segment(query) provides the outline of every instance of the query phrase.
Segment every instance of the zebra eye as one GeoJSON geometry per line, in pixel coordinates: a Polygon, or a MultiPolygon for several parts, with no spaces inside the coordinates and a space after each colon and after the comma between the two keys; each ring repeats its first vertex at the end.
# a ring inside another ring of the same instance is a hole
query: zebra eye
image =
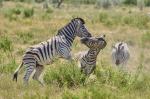
{"type": "Polygon", "coordinates": [[[102,38],[98,38],[99,41],[104,41],[104,39],[102,38]]]}

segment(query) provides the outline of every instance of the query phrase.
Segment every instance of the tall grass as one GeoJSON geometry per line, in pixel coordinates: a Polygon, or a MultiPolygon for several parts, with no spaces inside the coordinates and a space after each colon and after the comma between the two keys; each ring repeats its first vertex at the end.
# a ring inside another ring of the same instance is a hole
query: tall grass
{"type": "Polygon", "coordinates": [[[74,65],[69,63],[70,64],[66,63],[57,63],[57,67],[52,67],[47,70],[45,75],[44,78],[45,82],[48,84],[55,84],[59,86],[60,87],[65,86],[70,87],[74,87],[82,85],[84,85],[85,79],[85,75],[80,72],[80,71],[74,63],[74,65]]]}
{"type": "Polygon", "coordinates": [[[11,40],[10,41],[8,37],[4,36],[2,36],[0,40],[0,49],[4,51],[5,52],[11,52],[13,49],[12,41],[11,40]]]}
{"type": "Polygon", "coordinates": [[[25,18],[28,18],[33,16],[34,14],[34,9],[32,8],[25,8],[23,12],[25,18]]]}
{"type": "Polygon", "coordinates": [[[15,33],[17,34],[21,41],[23,41],[24,44],[29,43],[34,36],[32,32],[19,32],[15,33]]]}
{"type": "MultiPolygon", "coordinates": [[[[11,58],[8,63],[1,63],[0,68],[0,73],[5,73],[10,74],[8,73],[13,73],[17,66],[15,59],[13,59],[11,58]]],[[[2,57],[1,56],[1,58],[2,58],[2,57]]],[[[4,62],[4,61],[3,60],[3,62],[4,62]]]]}
{"type": "Polygon", "coordinates": [[[147,47],[145,46],[149,47],[150,39],[150,31],[147,31],[147,32],[143,34],[141,38],[142,42],[142,47],[147,47]]]}
{"type": "Polygon", "coordinates": [[[140,14],[140,15],[136,13],[126,14],[126,15],[121,13],[117,13],[113,12],[116,14],[110,14],[110,12],[108,11],[102,11],[104,12],[100,12],[98,15],[98,19],[95,19],[107,26],[111,27],[116,26],[121,26],[119,25],[125,26],[123,25],[130,26],[142,29],[150,27],[149,22],[150,22],[150,18],[149,17],[144,15],[145,14],[140,14]]]}

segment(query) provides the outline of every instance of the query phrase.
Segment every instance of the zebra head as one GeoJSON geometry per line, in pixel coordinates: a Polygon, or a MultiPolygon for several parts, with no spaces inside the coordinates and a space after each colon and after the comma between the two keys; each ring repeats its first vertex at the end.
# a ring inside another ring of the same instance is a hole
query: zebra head
{"type": "Polygon", "coordinates": [[[106,35],[99,37],[85,37],[81,39],[81,43],[85,44],[88,48],[93,49],[101,49],[105,48],[105,47],[107,44],[104,38],[105,36],[106,35]]]}
{"type": "Polygon", "coordinates": [[[75,18],[71,21],[75,22],[76,26],[76,31],[75,31],[77,36],[82,37],[91,37],[91,35],[88,31],[85,26],[84,27],[85,21],[81,18],[75,18]]]}
{"type": "Polygon", "coordinates": [[[115,54],[116,59],[115,63],[116,65],[120,65],[120,64],[122,60],[123,55],[124,57],[124,44],[126,43],[122,42],[117,43],[115,46],[111,46],[113,47],[113,51],[114,49],[116,53],[115,54]]]}

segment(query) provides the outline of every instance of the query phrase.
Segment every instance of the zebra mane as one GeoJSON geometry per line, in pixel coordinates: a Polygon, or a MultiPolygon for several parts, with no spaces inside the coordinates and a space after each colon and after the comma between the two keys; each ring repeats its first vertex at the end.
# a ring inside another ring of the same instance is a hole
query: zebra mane
{"type": "Polygon", "coordinates": [[[85,25],[85,21],[81,18],[77,18],[79,17],[72,19],[72,21],[76,20],[76,19],[81,21],[83,25],[84,23],[85,25]]]}
{"type": "Polygon", "coordinates": [[[123,42],[120,42],[119,46],[118,44],[118,51],[122,50],[121,49],[122,44],[123,46],[123,42]]]}
{"type": "Polygon", "coordinates": [[[61,35],[61,31],[66,27],[71,24],[72,21],[66,24],[66,25],[59,29],[57,34],[55,35],[61,35]]]}

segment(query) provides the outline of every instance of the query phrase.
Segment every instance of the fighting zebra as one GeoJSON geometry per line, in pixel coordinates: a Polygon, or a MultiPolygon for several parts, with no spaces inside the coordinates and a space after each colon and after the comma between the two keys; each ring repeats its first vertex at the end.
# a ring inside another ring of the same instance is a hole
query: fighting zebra
{"type": "Polygon", "coordinates": [[[95,70],[96,66],[97,57],[101,49],[104,49],[107,44],[104,38],[106,36],[103,36],[99,37],[85,37],[81,39],[81,43],[85,45],[90,49],[87,51],[80,52],[75,55],[76,59],[79,60],[79,67],[84,74],[89,75],[95,70]]]}
{"type": "Polygon", "coordinates": [[[54,59],[59,58],[63,58],[68,60],[72,60],[71,51],[71,47],[74,40],[76,36],[81,37],[91,37],[91,35],[88,31],[85,26],[84,27],[85,21],[81,18],[75,18],[73,19],[72,19],[70,23],[69,23],[65,26],[59,30],[58,31],[57,35],[46,41],[42,42],[41,43],[31,47],[27,49],[24,55],[23,56],[22,62],[19,67],[18,67],[14,73],[13,77],[14,78],[12,79],[17,81],[18,70],[19,71],[23,65],[26,67],[26,72],[23,78],[24,79],[24,83],[25,85],[28,84],[28,83],[29,78],[31,74],[35,69],[35,72],[33,76],[33,79],[38,81],[38,82],[42,84],[42,83],[39,79],[39,77],[41,74],[44,68],[44,65],[47,65],[52,63],[54,59]]]}
{"type": "Polygon", "coordinates": [[[118,66],[125,69],[126,68],[122,67],[126,65],[128,60],[129,60],[130,56],[129,49],[127,45],[127,43],[123,42],[119,42],[117,43],[113,46],[112,47],[112,59],[113,63],[114,63],[118,66]]]}

